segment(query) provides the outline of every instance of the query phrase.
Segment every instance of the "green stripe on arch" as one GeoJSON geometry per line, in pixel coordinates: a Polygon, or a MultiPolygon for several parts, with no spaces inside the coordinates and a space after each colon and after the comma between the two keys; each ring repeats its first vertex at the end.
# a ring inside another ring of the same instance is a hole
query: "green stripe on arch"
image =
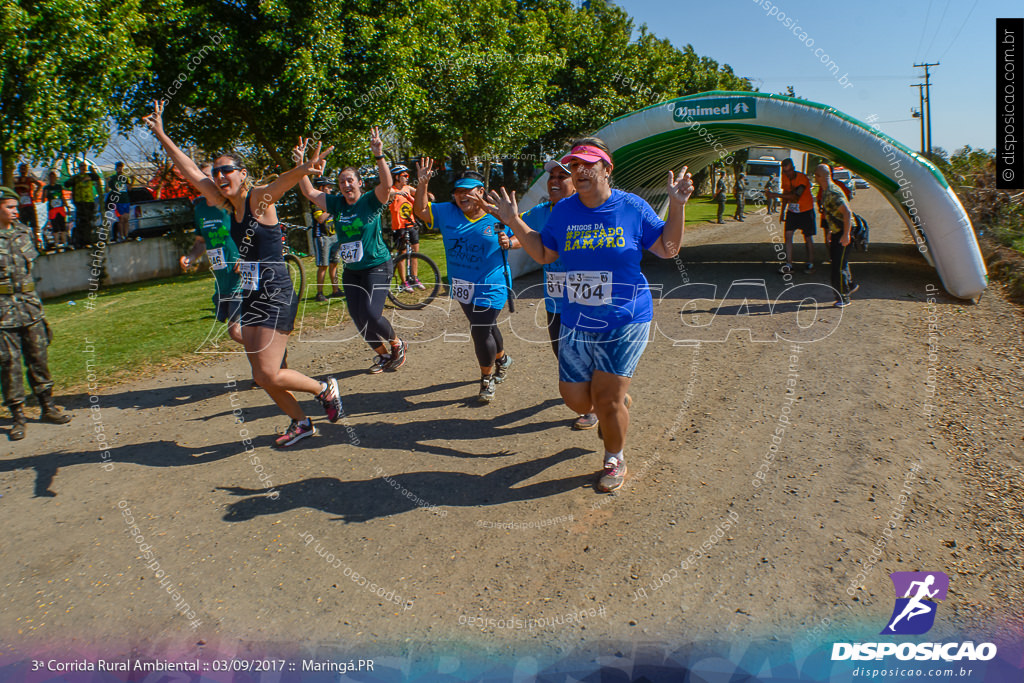
{"type": "MultiPolygon", "coordinates": [[[[634,187],[657,176],[665,169],[687,164],[693,169],[699,169],[718,159],[720,155],[710,147],[705,139],[686,127],[651,136],[619,148],[613,152],[616,184],[623,187],[634,187]]],[[[756,145],[775,145],[821,155],[857,172],[879,188],[895,194],[900,187],[883,171],[867,164],[851,152],[834,147],[815,138],[783,129],[745,124],[712,123],[702,125],[717,142],[730,152],[756,145]]],[[[892,144],[879,136],[879,144],[892,144]]],[[[949,187],[943,177],[942,186],[949,187]]]]}
{"type": "MultiPolygon", "coordinates": [[[[790,130],[755,124],[734,124],[727,122],[700,122],[701,128],[705,129],[730,152],[755,145],[770,144],[813,153],[832,159],[853,170],[881,188],[895,194],[899,186],[889,178],[886,172],[868,165],[855,156],[856,150],[843,150],[812,137],[790,130]]],[[[677,166],[693,158],[697,163],[693,168],[701,168],[719,157],[707,141],[688,127],[681,127],[657,134],[622,147],[614,153],[617,184],[626,185],[637,168],[663,168],[677,166]],[[638,158],[644,158],[646,163],[640,164],[638,158]]],[[[701,99],[733,96],[752,97],[762,100],[779,100],[835,117],[861,130],[880,145],[888,145],[906,154],[926,168],[941,186],[948,189],[949,185],[942,173],[929,161],[893,138],[842,112],[824,104],[773,94],[727,91],[711,91],[678,98],[656,104],[615,119],[613,123],[622,122],[640,112],[701,99]]],[[[640,170],[642,176],[649,175],[640,170]]]]}

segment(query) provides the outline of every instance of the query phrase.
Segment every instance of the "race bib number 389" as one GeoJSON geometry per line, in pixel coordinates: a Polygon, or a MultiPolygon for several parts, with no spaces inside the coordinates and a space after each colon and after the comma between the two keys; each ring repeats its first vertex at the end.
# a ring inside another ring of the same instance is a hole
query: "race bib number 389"
{"type": "Polygon", "coordinates": [[[453,298],[460,303],[469,304],[473,302],[474,283],[457,278],[452,278],[451,283],[451,293],[453,298]]]}
{"type": "Polygon", "coordinates": [[[567,274],[566,291],[569,302],[589,306],[601,306],[611,301],[612,295],[612,273],[608,271],[574,271],[567,274]]]}

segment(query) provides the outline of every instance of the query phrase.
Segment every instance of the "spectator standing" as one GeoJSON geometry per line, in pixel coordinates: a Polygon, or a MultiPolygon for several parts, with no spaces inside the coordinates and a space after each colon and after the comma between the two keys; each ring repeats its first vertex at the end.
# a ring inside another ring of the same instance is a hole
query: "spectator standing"
{"type": "Polygon", "coordinates": [[[765,195],[768,199],[767,204],[767,212],[770,214],[776,213],[778,206],[778,202],[776,196],[770,196],[767,192],[778,193],[779,188],[775,174],[771,174],[768,179],[765,185],[765,195]]]}
{"type": "Polygon", "coordinates": [[[720,225],[724,223],[724,214],[727,195],[726,191],[725,172],[723,171],[719,171],[715,189],[715,200],[718,204],[718,210],[717,221],[720,225]]]}
{"type": "MultiPolygon", "coordinates": [[[[414,190],[408,182],[410,174],[408,168],[403,165],[398,165],[391,169],[392,177],[394,182],[389,209],[391,216],[392,237],[396,245],[402,244],[403,238],[407,236],[413,252],[418,252],[420,248],[419,233],[413,210],[413,200],[414,190]]],[[[418,277],[418,259],[410,259],[412,273],[406,273],[406,260],[400,260],[398,264],[399,272],[403,288],[407,292],[411,292],[413,287],[423,290],[427,288],[420,281],[418,277]]]]}
{"type": "Polygon", "coordinates": [[[785,245],[786,261],[778,271],[784,275],[792,272],[792,255],[794,234],[799,229],[803,234],[806,247],[807,260],[804,270],[809,273],[814,270],[814,244],[813,237],[818,230],[815,223],[814,204],[810,181],[805,174],[797,172],[792,158],[787,158],[781,162],[782,174],[781,183],[782,193],[766,192],[767,197],[776,197],[786,202],[785,227],[785,245]]]}
{"type": "Polygon", "coordinates": [[[33,175],[27,163],[20,163],[19,172],[14,181],[13,188],[18,196],[18,212],[20,221],[31,228],[38,244],[42,245],[42,236],[38,223],[35,204],[39,197],[39,191],[44,184],[33,175]]]}
{"type": "Polygon", "coordinates": [[[747,184],[745,178],[745,174],[741,172],[737,177],[734,187],[734,191],[736,200],[736,211],[734,214],[734,219],[740,222],[744,222],[744,211],[745,193],[747,188],[747,184]]]}
{"type": "Polygon", "coordinates": [[[815,179],[821,189],[819,196],[819,205],[825,230],[828,230],[828,243],[831,265],[831,283],[836,295],[835,306],[841,308],[850,304],[850,295],[859,287],[852,282],[852,275],[849,269],[848,260],[850,250],[853,214],[848,205],[845,194],[840,187],[838,181],[833,182],[828,164],[819,164],[815,171],[815,179]]]}
{"type": "Polygon", "coordinates": [[[68,247],[67,216],[68,215],[67,204],[64,194],[64,188],[59,182],[59,177],[57,171],[50,171],[49,176],[49,184],[43,188],[43,197],[47,206],[47,215],[53,237],[53,247],[62,251],[68,247]]]}
{"type": "Polygon", "coordinates": [[[126,240],[129,232],[129,219],[131,207],[130,202],[130,191],[135,179],[130,170],[125,172],[123,160],[115,164],[115,173],[107,178],[107,203],[115,204],[115,211],[118,219],[117,232],[114,241],[118,242],[126,240]]]}
{"type": "MultiPolygon", "coordinates": [[[[317,268],[317,290],[316,301],[325,302],[328,298],[323,292],[325,277],[328,271],[333,288],[330,298],[343,296],[338,279],[338,270],[341,259],[341,248],[336,231],[335,221],[332,214],[316,205],[313,205],[312,217],[314,222],[312,227],[314,243],[315,261],[317,268]]],[[[313,183],[315,189],[330,197],[333,193],[333,188],[329,179],[322,176],[316,178],[313,183]]]]}
{"type": "Polygon", "coordinates": [[[73,248],[81,248],[95,241],[93,232],[95,223],[95,202],[101,191],[101,177],[83,160],[78,167],[79,171],[63,184],[72,190],[72,199],[74,203],[76,216],[72,237],[73,248]]]}

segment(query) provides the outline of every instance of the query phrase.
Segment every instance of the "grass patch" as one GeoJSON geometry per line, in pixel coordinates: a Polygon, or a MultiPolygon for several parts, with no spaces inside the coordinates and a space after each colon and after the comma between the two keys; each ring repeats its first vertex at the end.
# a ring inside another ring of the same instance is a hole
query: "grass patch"
{"type": "MultiPolygon", "coordinates": [[[[94,369],[102,378],[103,384],[184,364],[198,362],[217,357],[198,353],[199,349],[231,348],[235,345],[224,333],[225,326],[216,322],[213,303],[214,280],[210,271],[130,284],[102,287],[91,301],[85,291],[48,299],[44,303],[46,317],[55,336],[49,350],[49,363],[57,394],[82,389],[86,384],[85,347],[87,343],[95,347],[94,369]],[[210,342],[219,336],[220,342],[210,342]]],[[[313,330],[337,323],[334,316],[309,315],[319,304],[311,300],[315,297],[316,269],[312,256],[302,258],[308,290],[303,305],[307,307],[303,322],[304,329],[313,330]]],[[[436,261],[443,278],[448,273],[440,234],[421,235],[421,251],[436,261]]]]}
{"type": "MultiPolygon", "coordinates": [[[[718,203],[707,197],[693,197],[686,205],[686,225],[707,222],[717,222],[718,203]]],[[[734,216],[736,209],[736,201],[731,198],[727,200],[723,218],[734,216]]],[[[762,208],[766,204],[747,201],[745,205],[745,213],[750,214],[762,208]]]]}

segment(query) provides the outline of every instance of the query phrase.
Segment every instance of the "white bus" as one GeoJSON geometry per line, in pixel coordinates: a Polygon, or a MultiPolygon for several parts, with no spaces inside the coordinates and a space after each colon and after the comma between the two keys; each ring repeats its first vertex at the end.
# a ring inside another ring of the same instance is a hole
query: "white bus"
{"type": "Polygon", "coordinates": [[[750,160],[746,163],[744,172],[746,176],[747,187],[744,198],[749,201],[766,201],[763,192],[771,176],[774,175],[776,191],[778,192],[781,175],[781,161],[769,159],[761,159],[759,160],[750,160]]]}

